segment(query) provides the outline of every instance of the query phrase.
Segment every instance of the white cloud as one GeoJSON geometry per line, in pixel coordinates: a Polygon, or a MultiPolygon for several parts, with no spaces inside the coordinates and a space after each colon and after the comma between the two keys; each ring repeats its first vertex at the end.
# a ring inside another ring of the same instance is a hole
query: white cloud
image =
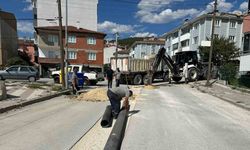
{"type": "Polygon", "coordinates": [[[23,11],[32,11],[33,10],[33,6],[34,5],[30,4],[24,8],[23,11]]]}
{"type": "Polygon", "coordinates": [[[145,32],[141,33],[135,33],[137,34],[130,36],[133,37],[157,37],[157,34],[153,33],[145,32]]]}
{"type": "Polygon", "coordinates": [[[186,17],[192,16],[199,13],[200,12],[196,9],[185,9],[173,10],[166,7],[170,6],[168,5],[175,2],[182,2],[186,0],[141,0],[138,5],[139,10],[136,14],[136,18],[137,16],[140,20],[142,22],[155,24],[166,23],[170,22],[174,20],[186,17]]]}
{"type": "Polygon", "coordinates": [[[33,33],[34,31],[33,23],[32,22],[24,21],[18,21],[17,24],[17,29],[19,32],[26,33],[33,33]]]}
{"type": "Polygon", "coordinates": [[[240,10],[245,11],[248,9],[248,2],[243,2],[240,6],[240,10]]]}
{"type": "MultiPolygon", "coordinates": [[[[226,0],[218,0],[217,10],[219,10],[221,12],[227,12],[231,11],[232,7],[233,9],[233,4],[229,2],[226,2],[226,0]]],[[[214,2],[210,2],[206,7],[206,9],[202,11],[201,12],[199,15],[204,14],[210,12],[212,12],[214,8],[214,2]]]]}
{"type": "Polygon", "coordinates": [[[119,24],[113,22],[107,21],[102,22],[104,23],[99,23],[98,26],[98,30],[103,32],[110,33],[117,33],[115,32],[122,33],[131,33],[135,32],[134,30],[137,26],[119,24]]]}
{"type": "Polygon", "coordinates": [[[171,22],[171,21],[183,18],[191,16],[193,16],[199,13],[199,11],[195,9],[181,9],[174,11],[170,9],[165,9],[167,10],[162,11],[159,13],[149,12],[143,11],[139,11],[137,12],[137,16],[140,17],[140,21],[143,22],[148,23],[152,23],[156,24],[165,23],[171,22]]]}

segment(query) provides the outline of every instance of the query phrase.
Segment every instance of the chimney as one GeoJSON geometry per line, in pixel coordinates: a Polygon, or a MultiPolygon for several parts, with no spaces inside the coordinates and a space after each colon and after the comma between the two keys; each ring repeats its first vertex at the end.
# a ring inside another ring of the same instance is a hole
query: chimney
{"type": "Polygon", "coordinates": [[[76,24],[77,29],[79,30],[80,28],[80,21],[77,21],[76,24]]]}

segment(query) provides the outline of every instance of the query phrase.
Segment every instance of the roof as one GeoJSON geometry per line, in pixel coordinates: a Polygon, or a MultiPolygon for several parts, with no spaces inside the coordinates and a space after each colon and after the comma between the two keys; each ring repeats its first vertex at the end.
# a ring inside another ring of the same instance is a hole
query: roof
{"type": "MultiPolygon", "coordinates": [[[[194,23],[195,23],[200,20],[204,18],[212,18],[213,14],[211,13],[206,13],[208,14],[204,14],[200,16],[189,21],[185,22],[178,27],[173,29],[173,30],[170,31],[163,34],[162,37],[165,37],[169,35],[170,34],[174,33],[178,30],[186,27],[193,24],[194,23]]],[[[234,19],[238,20],[243,21],[243,17],[242,15],[227,13],[219,12],[221,13],[216,13],[216,18],[221,18],[234,19]]]]}
{"type": "MultiPolygon", "coordinates": [[[[78,28],[73,26],[68,26],[67,28],[68,32],[83,33],[99,34],[100,35],[106,36],[106,34],[101,32],[94,31],[82,28],[78,28]]],[[[38,33],[39,30],[48,31],[59,31],[59,26],[45,26],[41,27],[35,27],[35,29],[38,33]]],[[[62,26],[62,30],[64,33],[65,29],[65,26],[62,26]]]]}

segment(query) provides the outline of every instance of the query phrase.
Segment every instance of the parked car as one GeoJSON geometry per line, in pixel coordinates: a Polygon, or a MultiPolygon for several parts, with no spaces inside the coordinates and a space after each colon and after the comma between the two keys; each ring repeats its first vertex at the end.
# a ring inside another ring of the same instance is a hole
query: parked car
{"type": "MultiPolygon", "coordinates": [[[[94,72],[90,72],[90,71],[85,69],[83,65],[70,65],[68,66],[68,70],[69,74],[71,72],[73,72],[74,68],[77,68],[79,72],[80,73],[84,73],[84,84],[87,85],[96,85],[98,81],[97,78],[97,74],[94,72]]],[[[52,74],[51,75],[54,80],[55,83],[60,83],[61,81],[61,70],[55,70],[57,71],[52,71],[52,74]]]]}
{"type": "Polygon", "coordinates": [[[30,80],[28,81],[33,82],[39,79],[39,75],[38,70],[31,66],[12,66],[10,67],[5,70],[0,70],[0,80],[10,79],[25,80],[30,80]]]}

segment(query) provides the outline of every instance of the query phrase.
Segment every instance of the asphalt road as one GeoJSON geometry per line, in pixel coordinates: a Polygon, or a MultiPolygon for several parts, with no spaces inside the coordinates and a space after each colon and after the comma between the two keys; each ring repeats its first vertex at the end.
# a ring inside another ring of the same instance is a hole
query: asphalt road
{"type": "Polygon", "coordinates": [[[69,99],[62,96],[43,102],[39,103],[0,115],[0,150],[5,150],[64,150],[68,149],[87,132],[102,115],[106,107],[106,103],[98,102],[98,103],[69,100],[69,99]]]}
{"type": "Polygon", "coordinates": [[[172,86],[163,86],[158,89],[153,90],[145,89],[143,90],[141,95],[138,99],[135,108],[139,112],[130,116],[130,118],[122,145],[122,150],[177,150],[250,150],[250,112],[223,101],[219,99],[204,93],[202,93],[185,85],[174,85],[172,86]]]}

